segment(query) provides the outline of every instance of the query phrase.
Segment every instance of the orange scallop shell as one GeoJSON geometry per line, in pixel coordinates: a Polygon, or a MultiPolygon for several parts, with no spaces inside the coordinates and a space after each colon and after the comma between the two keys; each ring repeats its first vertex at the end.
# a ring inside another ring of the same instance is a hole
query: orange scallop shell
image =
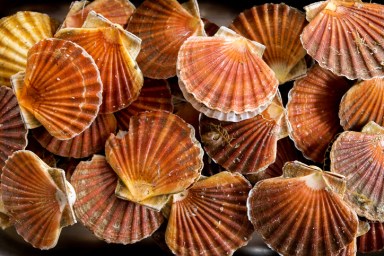
{"type": "Polygon", "coordinates": [[[304,29],[301,38],[302,43],[308,54],[314,58],[322,67],[330,70],[335,74],[341,76],[345,76],[350,79],[369,79],[377,77],[384,77],[384,15],[384,6],[379,4],[367,3],[355,1],[331,0],[317,8],[323,8],[320,12],[318,9],[314,12],[318,12],[304,29]]]}
{"type": "Polygon", "coordinates": [[[372,221],[368,221],[370,228],[368,232],[363,235],[358,237],[357,240],[357,247],[359,252],[363,253],[367,253],[376,252],[384,250],[384,223],[372,221]]]}
{"type": "Polygon", "coordinates": [[[89,127],[96,117],[101,103],[102,84],[100,78],[99,72],[91,56],[85,52],[83,48],[69,41],[51,38],[42,40],[33,46],[28,53],[27,66],[25,74],[21,73],[13,76],[14,89],[20,106],[35,117],[47,130],[50,134],[58,139],[69,139],[79,134],[89,127]],[[23,76],[24,83],[22,88],[18,88],[19,82],[23,76]]]}
{"type": "Polygon", "coordinates": [[[144,0],[137,8],[127,26],[127,30],[133,33],[142,39],[142,48],[137,60],[142,71],[145,77],[157,79],[165,79],[176,75],[176,62],[179,49],[185,40],[191,36],[200,36],[205,35],[203,23],[200,18],[199,9],[196,0],[190,0],[182,5],[176,0],[144,0]]]}
{"type": "Polygon", "coordinates": [[[71,181],[78,196],[77,200],[74,206],[75,213],[80,222],[89,229],[99,238],[104,240],[109,243],[132,244],[152,235],[153,232],[158,229],[164,219],[161,213],[129,201],[120,199],[115,196],[115,189],[118,178],[116,174],[108,164],[104,156],[98,155],[94,155],[92,160],[80,162],[72,176],[71,181]]]}
{"type": "Polygon", "coordinates": [[[141,113],[135,116],[131,117],[128,132],[121,132],[116,136],[112,133],[106,144],[105,152],[107,160],[119,177],[119,181],[116,191],[117,196],[155,209],[160,210],[168,200],[171,194],[180,192],[191,186],[199,177],[203,164],[202,158],[204,154],[199,142],[195,138],[194,129],[179,117],[171,113],[164,111],[152,111],[141,113]]]}
{"type": "Polygon", "coordinates": [[[339,106],[341,98],[350,86],[347,80],[342,77],[338,77],[328,70],[326,70],[316,65],[308,72],[306,77],[296,80],[293,87],[289,92],[287,106],[288,118],[290,126],[290,136],[295,143],[296,147],[303,153],[305,157],[317,162],[323,162],[325,151],[335,135],[342,130],[338,116],[339,106]]]}
{"type": "Polygon", "coordinates": [[[336,176],[328,172],[323,172],[316,167],[308,166],[300,162],[294,161],[285,164],[283,170],[284,176],[259,181],[250,192],[247,203],[248,215],[256,230],[267,244],[274,250],[283,255],[333,255],[340,251],[355,239],[358,229],[358,218],[355,212],[346,205],[342,198],[345,188],[345,181],[343,177],[336,176]]]}
{"type": "Polygon", "coordinates": [[[56,29],[58,24],[46,14],[36,12],[24,11],[20,11],[13,15],[5,17],[0,20],[0,84],[11,86],[10,77],[20,71],[24,71],[26,67],[27,57],[28,50],[36,43],[42,39],[52,37],[56,29]]]}
{"type": "Polygon", "coordinates": [[[16,152],[8,158],[2,172],[1,181],[2,198],[4,203],[4,207],[10,216],[18,234],[34,247],[42,249],[49,249],[55,247],[59,237],[62,228],[76,223],[75,216],[72,207],[76,197],[73,188],[65,178],[65,174],[63,170],[49,167],[36,155],[32,151],[21,150],[16,152]]]}
{"type": "Polygon", "coordinates": [[[184,192],[177,194],[172,197],[172,203],[165,236],[166,243],[174,254],[179,255],[232,255],[234,251],[248,243],[254,230],[247,216],[246,200],[251,186],[249,182],[241,175],[237,173],[222,172],[213,176],[207,178],[203,178],[194,184],[191,188],[184,192]]]}
{"type": "Polygon", "coordinates": [[[306,52],[300,41],[300,35],[303,29],[307,24],[304,13],[283,3],[279,4],[266,4],[255,6],[242,12],[234,19],[229,28],[251,40],[258,42],[266,46],[266,49],[263,55],[263,59],[275,73],[281,85],[286,82],[297,78],[304,75],[307,70],[305,58],[306,52]]]}

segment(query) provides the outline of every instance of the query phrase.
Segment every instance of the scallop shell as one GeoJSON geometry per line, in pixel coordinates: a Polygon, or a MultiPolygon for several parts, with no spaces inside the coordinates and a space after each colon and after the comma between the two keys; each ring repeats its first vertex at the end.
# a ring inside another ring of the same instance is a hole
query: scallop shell
{"type": "Polygon", "coordinates": [[[342,97],[350,86],[347,80],[342,77],[339,77],[315,64],[315,66],[308,72],[306,77],[296,80],[293,87],[289,92],[287,106],[288,118],[290,125],[290,136],[295,143],[296,147],[303,153],[305,157],[317,162],[322,162],[324,159],[324,155],[328,145],[335,135],[342,130],[338,116],[339,105],[342,97]]]}
{"type": "Polygon", "coordinates": [[[327,1],[327,5],[320,5],[320,7],[324,7],[310,22],[304,29],[301,38],[302,43],[308,54],[314,58],[322,67],[330,70],[335,74],[341,76],[345,76],[350,79],[369,79],[377,77],[384,77],[384,71],[383,67],[384,63],[384,5],[369,3],[364,3],[358,0],[354,1],[333,0],[327,1]]]}
{"type": "Polygon", "coordinates": [[[72,207],[76,197],[73,188],[65,178],[65,174],[63,170],[49,167],[36,155],[32,151],[21,150],[16,152],[8,158],[4,167],[1,179],[2,198],[4,203],[4,207],[11,218],[18,234],[34,247],[41,249],[49,249],[54,247],[58,240],[62,228],[76,223],[75,216],[72,207]]]}
{"type": "Polygon", "coordinates": [[[136,116],[131,117],[128,131],[127,133],[121,132],[116,136],[112,133],[106,144],[105,152],[107,160],[119,177],[119,182],[116,188],[116,193],[119,197],[148,206],[157,210],[160,210],[168,200],[171,194],[181,192],[192,185],[199,178],[203,163],[202,158],[204,154],[199,142],[195,138],[194,129],[177,116],[165,111],[152,111],[140,113],[136,116]]]}
{"type": "Polygon", "coordinates": [[[130,20],[127,26],[127,30],[138,36],[142,41],[142,48],[137,60],[142,71],[145,77],[157,79],[165,79],[176,75],[176,62],[179,49],[185,40],[191,36],[201,36],[205,35],[204,29],[204,25],[200,18],[199,8],[196,0],[189,0],[182,5],[176,0],[144,0],[137,8],[130,20]]]}
{"type": "Polygon", "coordinates": [[[18,150],[24,149],[27,145],[27,135],[28,131],[26,128],[21,116],[20,111],[17,100],[11,89],[2,85],[0,88],[0,171],[3,167],[5,162],[10,155],[14,152],[18,150]]]}
{"type": "Polygon", "coordinates": [[[357,238],[357,247],[359,252],[364,253],[368,253],[382,251],[384,248],[384,223],[369,221],[369,225],[370,227],[369,231],[365,234],[357,238]]]}
{"type": "Polygon", "coordinates": [[[28,50],[36,43],[42,39],[52,37],[55,30],[56,30],[57,26],[56,22],[47,15],[42,13],[25,11],[20,11],[13,15],[5,17],[0,20],[0,84],[11,86],[10,77],[20,71],[25,70],[26,66],[28,50]]]}
{"type": "Polygon", "coordinates": [[[247,203],[249,219],[263,239],[272,249],[283,255],[334,255],[354,240],[358,230],[358,218],[355,212],[346,205],[342,198],[345,187],[345,179],[328,172],[322,172],[318,167],[309,166],[297,161],[286,163],[283,168],[284,176],[259,181],[250,192],[247,203]]]}
{"type": "Polygon", "coordinates": [[[355,239],[343,249],[338,253],[337,252],[337,256],[356,256],[357,248],[356,237],[355,239]]]}
{"type": "Polygon", "coordinates": [[[275,73],[281,85],[286,82],[297,78],[304,75],[307,71],[307,67],[305,59],[306,52],[300,41],[300,35],[303,29],[307,24],[304,13],[283,3],[279,4],[266,4],[255,6],[242,12],[234,19],[229,28],[249,39],[261,43],[267,47],[263,55],[264,60],[275,73]]]}
{"type": "Polygon", "coordinates": [[[137,98],[143,85],[143,76],[140,69],[135,61],[137,54],[140,50],[140,39],[125,30],[120,26],[110,22],[102,16],[97,14],[91,10],[82,28],[70,28],[60,29],[55,35],[55,37],[71,41],[81,46],[91,55],[99,69],[101,78],[103,85],[103,102],[100,108],[100,113],[112,113],[125,108],[137,98]]]}
{"type": "Polygon", "coordinates": [[[93,123],[85,131],[73,138],[68,140],[59,140],[48,133],[44,127],[40,127],[32,130],[32,134],[41,145],[48,150],[56,155],[67,157],[82,158],[90,156],[103,150],[105,146],[105,143],[109,136],[116,131],[117,123],[113,114],[106,114],[104,115],[98,115],[93,123]]]}
{"type": "Polygon", "coordinates": [[[20,106],[35,117],[47,130],[50,134],[58,139],[69,139],[79,134],[89,127],[96,117],[101,103],[101,97],[102,85],[98,69],[90,55],[87,54],[84,49],[73,43],[65,40],[51,38],[42,40],[33,46],[28,53],[27,68],[25,74],[19,73],[13,76],[14,90],[20,106]],[[19,89],[19,80],[24,76],[24,85],[19,89]]]}
{"type": "Polygon", "coordinates": [[[10,218],[7,213],[4,207],[4,204],[2,199],[2,195],[1,186],[0,189],[0,228],[4,230],[5,229],[11,226],[12,226],[12,224],[10,220],[10,218]]]}
{"type": "Polygon", "coordinates": [[[364,127],[362,132],[348,131],[342,133],[333,144],[330,154],[331,164],[331,171],[346,176],[347,180],[347,186],[348,192],[345,199],[354,209],[360,216],[363,216],[370,220],[384,222],[384,182],[382,178],[384,174],[384,160],[382,152],[384,141],[384,128],[378,126],[372,121],[364,127]],[[375,130],[380,128],[380,131],[375,130]]]}
{"type": "Polygon", "coordinates": [[[261,58],[262,52],[265,47],[243,37],[224,27],[221,27],[214,37],[200,37],[194,36],[187,39],[180,49],[177,64],[177,73],[179,80],[179,84],[185,98],[198,110],[208,116],[223,121],[231,121],[236,122],[253,117],[262,112],[271,102],[277,92],[278,81],[273,72],[261,58]]]}
{"type": "Polygon", "coordinates": [[[120,199],[115,196],[115,188],[118,178],[116,174],[108,164],[104,156],[98,155],[94,155],[92,160],[80,162],[72,176],[71,181],[78,196],[77,200],[74,206],[75,213],[80,222],[89,229],[99,238],[109,243],[132,244],[152,235],[153,232],[158,229],[164,219],[161,213],[129,201],[120,199]]]}
{"type": "Polygon", "coordinates": [[[132,14],[135,10],[135,6],[128,0],[95,0],[91,2],[84,0],[80,1],[75,1],[71,3],[70,9],[62,25],[62,28],[70,27],[75,28],[81,28],[88,14],[92,10],[102,15],[113,23],[117,23],[123,27],[125,27],[128,21],[132,14]]]}
{"type": "Polygon", "coordinates": [[[52,153],[50,152],[39,143],[32,134],[32,132],[29,132],[27,137],[28,141],[27,148],[26,146],[25,150],[31,151],[34,153],[43,161],[48,165],[52,167],[58,167],[56,168],[66,170],[62,168],[57,166],[57,163],[63,161],[57,161],[56,156],[52,153]]]}
{"type": "Polygon", "coordinates": [[[170,89],[167,80],[145,78],[143,87],[138,98],[134,101],[127,107],[119,111],[114,113],[117,120],[118,126],[120,130],[128,130],[130,117],[136,115],[141,112],[147,111],[158,110],[163,110],[171,112],[173,111],[172,97],[170,89]]]}
{"type": "Polygon", "coordinates": [[[364,125],[370,121],[374,121],[378,124],[382,126],[384,125],[384,109],[383,111],[384,101],[381,95],[384,95],[384,79],[373,79],[359,82],[347,91],[341,100],[339,112],[340,124],[343,126],[344,130],[351,130],[360,131],[364,125]]]}
{"type": "Polygon", "coordinates": [[[187,191],[177,194],[172,197],[172,205],[165,236],[166,243],[175,255],[232,255],[234,251],[248,243],[254,230],[246,215],[246,202],[248,193],[251,188],[250,184],[242,175],[226,172],[222,172],[208,178],[203,178],[196,183],[187,191]]]}

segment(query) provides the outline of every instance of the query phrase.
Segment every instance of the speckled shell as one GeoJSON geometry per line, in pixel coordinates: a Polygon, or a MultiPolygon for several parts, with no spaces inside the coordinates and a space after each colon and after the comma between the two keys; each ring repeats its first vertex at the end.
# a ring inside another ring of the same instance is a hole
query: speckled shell
{"type": "Polygon", "coordinates": [[[358,251],[362,253],[366,253],[382,251],[384,248],[384,223],[378,222],[369,221],[369,225],[370,227],[369,231],[365,234],[357,238],[357,247],[358,251]]]}
{"type": "Polygon", "coordinates": [[[284,176],[259,181],[250,192],[247,203],[248,215],[256,230],[267,244],[274,250],[283,255],[334,255],[354,240],[358,230],[358,218],[355,212],[346,205],[342,198],[345,187],[345,180],[341,177],[333,175],[329,172],[323,172],[316,167],[308,166],[300,162],[294,161],[285,164],[283,170],[284,176]]]}
{"type": "Polygon", "coordinates": [[[157,79],[165,79],[176,75],[176,62],[179,49],[185,40],[191,36],[201,36],[205,35],[203,23],[200,18],[199,9],[196,0],[189,0],[182,5],[176,0],[146,0],[139,5],[134,13],[127,26],[127,30],[133,33],[142,39],[142,48],[137,60],[142,71],[145,77],[157,79]]]}
{"type": "Polygon", "coordinates": [[[194,130],[191,126],[175,115],[165,111],[151,111],[141,113],[136,116],[131,117],[128,132],[126,133],[121,132],[116,136],[112,134],[106,143],[105,152],[107,160],[119,177],[119,182],[116,188],[116,193],[119,197],[148,206],[157,210],[160,210],[168,200],[171,194],[181,192],[192,185],[199,178],[203,163],[202,159],[203,151],[199,142],[195,139],[194,130]]]}
{"type": "Polygon", "coordinates": [[[384,77],[384,71],[383,67],[384,61],[384,6],[379,4],[367,3],[355,1],[329,0],[326,5],[320,5],[323,9],[315,15],[308,25],[304,28],[301,38],[302,43],[308,54],[314,58],[322,67],[330,70],[337,75],[341,76],[345,76],[350,79],[370,79],[376,77],[384,77]]]}
{"type": "Polygon", "coordinates": [[[41,249],[49,249],[54,247],[58,240],[62,228],[76,223],[75,216],[72,207],[76,197],[75,193],[71,185],[65,178],[65,174],[63,170],[49,167],[36,155],[32,151],[21,150],[16,152],[6,161],[1,178],[1,182],[2,198],[4,203],[4,207],[11,218],[18,234],[34,247],[41,249]]]}
{"type": "Polygon", "coordinates": [[[72,41],[78,44],[82,47],[91,55],[99,69],[101,78],[103,85],[103,92],[102,96],[103,102],[100,108],[100,113],[112,113],[125,108],[137,98],[143,85],[143,75],[135,60],[137,54],[140,49],[140,39],[125,30],[117,24],[113,24],[102,16],[97,14],[92,10],[86,19],[82,28],[70,28],[60,29],[55,35],[55,37],[72,41]]]}
{"type": "Polygon", "coordinates": [[[347,91],[341,100],[339,112],[340,124],[343,126],[344,130],[351,130],[360,131],[364,125],[370,121],[374,121],[378,124],[382,126],[384,125],[384,100],[382,96],[384,93],[384,79],[379,78],[359,82],[347,91]]]}
{"type": "Polygon", "coordinates": [[[11,226],[12,226],[12,224],[10,220],[10,218],[7,213],[4,207],[3,201],[2,198],[1,186],[0,189],[0,228],[4,230],[5,229],[11,226]]]}
{"type": "Polygon", "coordinates": [[[117,120],[118,126],[120,130],[128,130],[130,117],[136,115],[141,112],[147,111],[158,110],[163,110],[171,112],[173,111],[172,97],[170,88],[169,88],[167,80],[159,79],[155,79],[145,78],[143,88],[141,89],[139,97],[134,101],[127,107],[121,110],[114,113],[117,120]]]}
{"type": "Polygon", "coordinates": [[[103,115],[98,115],[94,122],[85,131],[73,138],[68,140],[59,140],[49,134],[43,126],[32,130],[32,134],[41,145],[48,150],[56,155],[64,157],[84,158],[99,152],[104,149],[106,140],[107,140],[111,133],[115,132],[117,128],[117,123],[113,114],[107,114],[103,115]]]}
{"type": "Polygon", "coordinates": [[[306,51],[302,46],[300,40],[300,35],[303,29],[307,24],[304,13],[283,3],[279,4],[266,4],[255,6],[242,12],[234,19],[229,28],[251,40],[258,42],[266,46],[266,49],[263,55],[264,60],[276,74],[280,84],[284,84],[286,82],[297,78],[304,75],[307,70],[305,59],[306,51]]]}
{"type": "Polygon", "coordinates": [[[340,256],[356,256],[357,251],[357,247],[356,238],[354,240],[343,249],[338,253],[335,255],[340,256]]]}
{"type": "Polygon", "coordinates": [[[261,58],[262,53],[265,47],[253,41],[247,39],[224,27],[221,27],[214,37],[200,37],[194,36],[187,39],[180,49],[177,62],[177,73],[179,80],[179,84],[184,96],[195,108],[209,117],[225,121],[229,121],[238,122],[255,116],[263,111],[271,102],[277,92],[278,81],[273,72],[261,58]]]}
{"type": "Polygon", "coordinates": [[[384,159],[382,154],[384,142],[384,130],[381,126],[379,133],[374,129],[367,131],[373,127],[376,128],[377,124],[370,122],[364,127],[362,132],[348,131],[342,133],[333,144],[330,154],[331,164],[331,171],[343,175],[347,178],[347,191],[345,199],[354,209],[358,214],[365,217],[370,220],[384,222],[384,182],[382,178],[384,174],[384,159]]]}
{"type": "Polygon", "coordinates": [[[290,131],[290,136],[295,143],[296,147],[302,152],[305,157],[316,162],[322,162],[324,159],[324,155],[328,145],[336,134],[342,130],[338,116],[339,106],[341,99],[344,94],[350,87],[348,81],[342,77],[338,77],[331,72],[316,65],[308,72],[306,77],[296,80],[293,87],[289,92],[288,98],[287,109],[290,131]]]}
{"type": "Polygon", "coordinates": [[[135,6],[128,0],[95,0],[91,2],[84,0],[80,1],[75,1],[71,3],[70,9],[62,25],[62,28],[69,27],[77,28],[81,28],[89,12],[92,10],[102,15],[113,23],[117,23],[123,27],[125,27],[128,21],[132,14],[135,10],[135,6]]]}
{"type": "Polygon", "coordinates": [[[98,155],[94,155],[92,160],[80,162],[72,176],[71,181],[78,196],[77,200],[74,206],[75,213],[80,222],[89,229],[99,238],[109,243],[132,244],[150,236],[160,226],[164,219],[161,213],[129,201],[120,199],[115,196],[115,189],[118,178],[116,174],[108,164],[104,156],[98,155]]]}
{"type": "Polygon", "coordinates": [[[25,70],[26,66],[28,50],[36,43],[42,39],[52,37],[57,26],[56,22],[51,19],[48,15],[41,13],[25,11],[20,11],[13,15],[5,17],[0,20],[0,84],[10,86],[10,77],[20,71],[25,70]]]}
{"type": "Polygon", "coordinates": [[[42,40],[33,46],[28,53],[27,67],[25,74],[19,73],[13,76],[15,93],[22,111],[24,110],[35,117],[47,130],[50,134],[58,139],[69,139],[79,134],[89,127],[96,117],[101,103],[101,97],[102,85],[98,69],[90,55],[86,53],[84,49],[69,41],[51,38],[42,40]],[[22,87],[18,88],[22,76],[24,83],[22,87]]]}
{"type": "Polygon", "coordinates": [[[251,188],[250,184],[242,175],[226,172],[222,172],[208,178],[202,178],[188,190],[172,197],[172,204],[165,236],[166,243],[175,255],[232,255],[234,251],[248,243],[254,230],[247,217],[246,210],[247,212],[246,203],[248,193],[251,188]]]}
{"type": "Polygon", "coordinates": [[[27,145],[27,135],[28,131],[23,121],[21,116],[20,111],[16,97],[11,89],[1,85],[0,90],[0,172],[4,164],[5,160],[14,152],[18,150],[24,149],[27,145]]]}

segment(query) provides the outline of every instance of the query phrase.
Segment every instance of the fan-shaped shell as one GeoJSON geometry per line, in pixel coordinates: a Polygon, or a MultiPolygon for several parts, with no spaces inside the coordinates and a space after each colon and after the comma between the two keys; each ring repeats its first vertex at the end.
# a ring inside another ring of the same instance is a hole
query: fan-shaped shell
{"type": "Polygon", "coordinates": [[[0,171],[4,165],[5,160],[14,152],[18,150],[24,149],[27,145],[27,130],[21,116],[20,111],[17,100],[11,89],[1,85],[0,90],[0,171]]]}
{"type": "Polygon", "coordinates": [[[357,1],[330,0],[326,5],[320,5],[320,7],[324,7],[309,23],[304,29],[301,38],[302,43],[308,54],[314,58],[322,67],[330,70],[337,75],[341,76],[345,76],[350,79],[369,79],[377,77],[384,77],[384,71],[383,67],[384,61],[384,6],[379,4],[367,3],[357,1]]]}
{"type": "Polygon", "coordinates": [[[384,125],[384,98],[382,97],[384,94],[384,79],[379,78],[359,82],[347,91],[341,100],[339,112],[340,124],[343,126],[344,130],[351,130],[360,131],[370,120],[382,126],[384,125]]]}
{"type": "Polygon", "coordinates": [[[208,178],[201,179],[186,191],[173,196],[172,205],[165,236],[166,242],[170,249],[177,255],[232,255],[235,250],[247,244],[254,230],[246,215],[246,202],[248,193],[251,188],[250,184],[242,175],[226,172],[222,172],[208,178]]]}
{"type": "Polygon", "coordinates": [[[88,14],[92,10],[102,15],[113,23],[117,23],[123,27],[125,27],[128,21],[132,14],[135,10],[135,6],[128,0],[95,0],[91,2],[84,0],[80,1],[75,1],[71,3],[70,9],[62,25],[62,28],[68,27],[81,28],[88,14]]]}
{"type": "Polygon", "coordinates": [[[288,118],[290,126],[290,136],[295,143],[296,147],[303,153],[305,157],[317,162],[322,162],[324,159],[324,154],[328,145],[336,134],[342,130],[338,116],[339,105],[343,95],[350,87],[348,81],[342,77],[339,77],[315,64],[315,66],[308,72],[306,77],[296,80],[293,87],[289,92],[287,107],[288,118]]]}
{"type": "Polygon", "coordinates": [[[52,37],[57,26],[56,22],[51,19],[48,15],[42,13],[26,11],[20,11],[13,15],[5,17],[0,20],[0,84],[11,86],[10,77],[20,71],[24,71],[26,67],[27,57],[28,50],[36,43],[42,39],[52,37]]]}
{"type": "Polygon", "coordinates": [[[12,224],[10,221],[10,218],[7,213],[4,207],[3,201],[2,198],[1,186],[0,189],[0,227],[1,229],[5,229],[13,225],[12,224]]]}
{"type": "Polygon", "coordinates": [[[126,133],[120,133],[116,136],[112,134],[106,143],[105,153],[107,160],[119,177],[119,181],[116,191],[118,196],[150,207],[159,210],[163,207],[171,194],[181,192],[192,185],[199,177],[203,164],[202,159],[203,151],[199,143],[195,138],[194,129],[180,118],[175,115],[165,111],[142,112],[136,116],[131,117],[128,132],[126,133]]]}
{"type": "Polygon", "coordinates": [[[92,57],[98,67],[103,85],[103,94],[102,96],[103,102],[100,108],[100,113],[112,113],[125,108],[137,98],[143,85],[143,76],[140,69],[135,61],[137,53],[140,49],[140,39],[128,32],[118,25],[113,24],[103,17],[91,10],[82,28],[70,28],[60,29],[55,35],[55,37],[72,41],[84,48],[92,57]]]}
{"type": "Polygon", "coordinates": [[[133,33],[142,39],[142,48],[138,57],[137,61],[145,77],[157,79],[165,79],[176,75],[176,62],[179,49],[185,40],[191,36],[200,36],[205,35],[203,23],[200,18],[199,9],[196,0],[190,0],[182,5],[176,0],[146,0],[139,5],[134,13],[127,26],[127,30],[133,33]]]}
{"type": "MultiPolygon", "coordinates": [[[[14,89],[20,106],[35,117],[47,130],[51,135],[59,139],[69,139],[79,134],[89,127],[96,117],[101,103],[101,97],[102,85],[98,69],[90,55],[86,53],[84,49],[69,41],[51,38],[42,40],[33,46],[28,53],[27,68],[24,77],[24,84],[21,89],[15,85],[14,89]]],[[[15,78],[14,84],[19,84],[20,76],[22,77],[24,73],[19,73],[11,78],[15,78]]]]}
{"type": "Polygon", "coordinates": [[[116,120],[113,114],[107,114],[103,115],[98,115],[94,122],[85,131],[73,138],[68,140],[59,140],[48,133],[44,127],[40,127],[32,130],[32,134],[43,147],[56,155],[67,157],[82,158],[90,156],[95,153],[97,153],[104,149],[105,143],[109,136],[116,131],[117,125],[116,120]]]}
{"type": "Polygon", "coordinates": [[[300,41],[300,35],[303,29],[307,24],[304,13],[283,3],[278,4],[266,4],[255,6],[242,12],[234,19],[229,28],[249,39],[261,43],[267,47],[263,55],[264,60],[275,73],[278,79],[280,84],[284,83],[302,76],[306,73],[307,69],[305,58],[306,52],[300,41]]]}
{"type": "Polygon", "coordinates": [[[352,242],[358,232],[358,219],[356,213],[346,205],[342,199],[342,195],[345,190],[345,180],[341,177],[335,176],[328,172],[323,172],[318,168],[305,165],[297,161],[286,163],[283,169],[284,176],[263,180],[257,183],[250,192],[247,203],[248,215],[256,230],[271,248],[284,255],[333,255],[352,242]]]}
{"type": "Polygon", "coordinates": [[[116,174],[108,164],[104,156],[98,155],[94,155],[92,160],[80,162],[72,176],[71,181],[78,196],[74,209],[77,217],[82,224],[88,228],[99,238],[111,243],[132,244],[150,236],[160,226],[164,219],[161,213],[129,201],[117,198],[114,193],[118,178],[116,174]]]}
{"type": "Polygon", "coordinates": [[[363,235],[358,237],[357,240],[357,245],[358,251],[362,253],[366,253],[382,251],[384,248],[384,223],[379,222],[369,221],[369,225],[370,227],[368,232],[363,235]]]}
{"type": "Polygon", "coordinates": [[[2,198],[4,203],[4,207],[10,216],[19,235],[36,248],[45,249],[53,248],[57,243],[62,227],[74,224],[76,221],[72,207],[76,197],[73,188],[65,178],[65,174],[63,170],[49,167],[36,155],[32,151],[21,150],[16,152],[8,158],[4,167],[1,179],[2,198]]]}
{"type": "Polygon", "coordinates": [[[120,130],[128,130],[130,117],[136,115],[141,112],[148,111],[159,110],[163,110],[171,112],[173,111],[172,97],[170,88],[169,88],[167,80],[159,79],[155,79],[145,78],[143,88],[141,89],[139,97],[127,107],[119,111],[114,113],[117,120],[118,126],[120,130]]]}
{"type": "MultiPolygon", "coordinates": [[[[346,176],[347,180],[347,186],[348,192],[345,198],[358,214],[365,217],[370,220],[374,220],[384,222],[384,182],[382,178],[384,174],[384,160],[382,152],[384,145],[384,129],[380,128],[381,132],[363,130],[363,132],[347,131],[342,133],[333,144],[330,154],[331,164],[331,171],[346,176]]],[[[368,130],[370,126],[376,126],[371,121],[363,128],[368,130]]]]}
{"type": "Polygon", "coordinates": [[[239,121],[253,117],[263,111],[271,102],[273,98],[277,93],[278,81],[273,72],[261,58],[262,52],[265,47],[243,37],[224,27],[221,27],[214,37],[200,37],[194,36],[187,39],[180,49],[177,64],[177,73],[179,80],[179,84],[184,96],[195,108],[209,117],[225,121],[239,121]]]}

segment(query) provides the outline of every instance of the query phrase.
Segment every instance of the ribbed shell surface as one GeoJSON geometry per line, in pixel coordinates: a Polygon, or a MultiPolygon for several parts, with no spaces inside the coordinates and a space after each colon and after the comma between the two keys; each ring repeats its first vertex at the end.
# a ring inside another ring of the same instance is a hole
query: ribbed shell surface
{"type": "Polygon", "coordinates": [[[370,221],[369,220],[369,224],[370,228],[367,233],[357,238],[357,247],[359,252],[364,253],[368,253],[382,251],[384,248],[384,224],[380,222],[370,221]]]}

